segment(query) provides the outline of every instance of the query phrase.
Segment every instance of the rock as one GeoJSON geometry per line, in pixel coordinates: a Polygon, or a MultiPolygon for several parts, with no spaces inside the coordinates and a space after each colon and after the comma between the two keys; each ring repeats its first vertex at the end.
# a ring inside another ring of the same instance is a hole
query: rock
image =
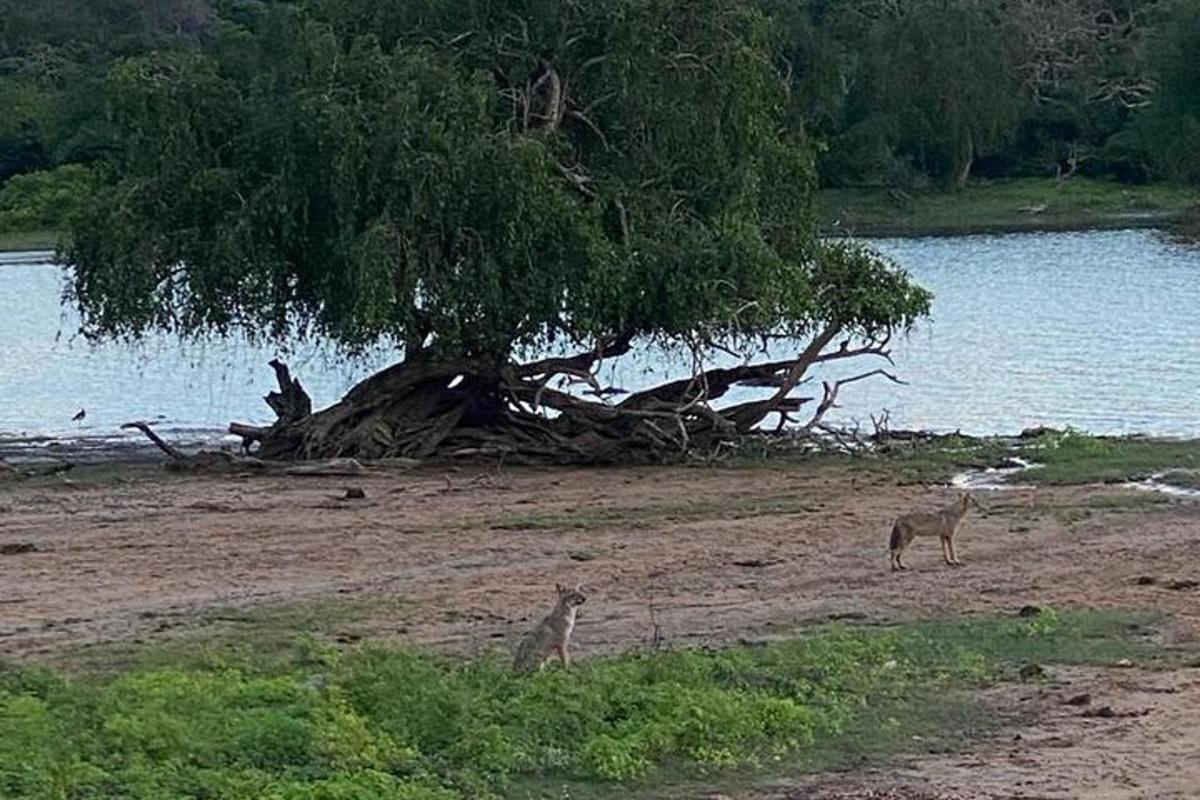
{"type": "Polygon", "coordinates": [[[1022,680],[1030,680],[1043,677],[1046,675],[1044,668],[1037,664],[1033,663],[1029,663],[1021,667],[1018,674],[1022,680]]]}
{"type": "Polygon", "coordinates": [[[1117,716],[1117,714],[1112,707],[1106,705],[1095,709],[1090,709],[1082,713],[1082,716],[1092,718],[1113,718],[1117,716]]]}
{"type": "Polygon", "coordinates": [[[1135,665],[1133,663],[1130,659],[1127,658],[1118,660],[1114,666],[1121,668],[1131,668],[1135,665]]]}
{"type": "Polygon", "coordinates": [[[345,490],[344,499],[348,500],[355,499],[365,499],[366,497],[365,491],[360,487],[350,487],[345,490]]]}
{"type": "Polygon", "coordinates": [[[1038,616],[1041,612],[1041,608],[1034,605],[1023,605],[1017,613],[1020,618],[1030,618],[1038,616]]]}
{"type": "Polygon", "coordinates": [[[1091,704],[1091,695],[1088,693],[1082,693],[1069,698],[1064,701],[1064,705],[1077,706],[1083,706],[1091,704]]]}
{"type": "Polygon", "coordinates": [[[1174,580],[1166,588],[1177,591],[1184,591],[1194,589],[1200,586],[1200,581],[1190,579],[1174,580]]]}
{"type": "Polygon", "coordinates": [[[761,558],[751,558],[749,559],[736,560],[731,563],[735,566],[750,568],[763,568],[783,563],[783,559],[761,558]]]}
{"type": "Polygon", "coordinates": [[[39,552],[39,548],[35,544],[28,542],[15,542],[13,543],[7,543],[0,545],[0,556],[8,556],[39,552]]]}
{"type": "Polygon", "coordinates": [[[1135,579],[1135,584],[1141,586],[1153,585],[1157,583],[1157,579],[1153,576],[1140,576],[1135,579]]]}
{"type": "Polygon", "coordinates": [[[1019,435],[1019,439],[1033,439],[1048,435],[1061,434],[1060,430],[1050,427],[1040,426],[1023,429],[1019,435]]]}

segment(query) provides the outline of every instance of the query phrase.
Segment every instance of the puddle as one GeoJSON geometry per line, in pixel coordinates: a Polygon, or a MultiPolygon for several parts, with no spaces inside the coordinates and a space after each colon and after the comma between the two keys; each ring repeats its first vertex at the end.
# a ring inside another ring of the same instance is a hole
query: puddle
{"type": "Polygon", "coordinates": [[[1200,498],[1200,489],[1177,486],[1163,481],[1162,479],[1166,473],[1158,473],[1145,480],[1126,482],[1121,486],[1146,491],[1151,491],[1175,497],[1194,498],[1200,498]]]}
{"type": "Polygon", "coordinates": [[[972,490],[992,491],[1034,488],[1028,484],[1012,483],[1007,482],[1008,477],[1032,469],[1037,469],[1042,465],[1022,459],[1014,457],[1006,460],[1012,466],[992,467],[980,470],[969,470],[956,475],[951,478],[950,485],[956,488],[972,490]]]}
{"type": "MultiPolygon", "coordinates": [[[[1042,465],[1015,457],[1007,460],[1011,466],[998,467],[979,470],[968,470],[952,477],[949,485],[961,489],[987,491],[993,491],[1038,488],[1033,485],[1006,481],[1011,476],[1040,467],[1042,465]]],[[[1141,481],[1130,481],[1120,484],[1124,488],[1155,492],[1174,497],[1200,499],[1200,489],[1176,486],[1162,480],[1166,472],[1155,474],[1141,481]]]]}

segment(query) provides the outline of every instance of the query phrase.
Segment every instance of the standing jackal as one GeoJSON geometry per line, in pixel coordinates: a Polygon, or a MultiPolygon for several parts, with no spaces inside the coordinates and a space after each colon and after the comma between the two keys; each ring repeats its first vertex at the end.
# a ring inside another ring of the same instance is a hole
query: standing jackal
{"type": "Polygon", "coordinates": [[[899,516],[894,524],[889,542],[891,567],[892,571],[908,569],[901,563],[901,555],[917,536],[937,536],[940,540],[945,563],[949,565],[961,565],[954,548],[953,537],[970,507],[981,508],[977,500],[971,494],[963,492],[951,505],[936,512],[913,512],[899,516]]]}
{"type": "Polygon", "coordinates": [[[522,673],[540,669],[552,654],[557,653],[564,668],[569,667],[568,643],[575,624],[577,610],[586,600],[578,584],[572,589],[556,585],[558,599],[554,608],[522,641],[517,650],[514,661],[514,670],[522,673]]]}

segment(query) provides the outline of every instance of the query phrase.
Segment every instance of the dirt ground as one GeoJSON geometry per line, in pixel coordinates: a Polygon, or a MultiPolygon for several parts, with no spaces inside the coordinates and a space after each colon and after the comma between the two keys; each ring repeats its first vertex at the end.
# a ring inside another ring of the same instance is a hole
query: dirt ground
{"type": "MultiPolygon", "coordinates": [[[[212,608],[323,600],[362,601],[353,636],[418,642],[462,653],[508,646],[551,604],[554,582],[581,582],[588,597],[576,631],[575,652],[581,657],[645,643],[656,636],[675,643],[728,642],[786,636],[805,625],[837,618],[867,624],[960,613],[1014,610],[1022,606],[1150,608],[1168,612],[1178,621],[1164,636],[1172,642],[1200,639],[1200,502],[1104,486],[980,493],[988,513],[970,518],[958,540],[962,569],[942,566],[936,542],[919,540],[907,559],[912,571],[896,576],[887,570],[886,537],[896,512],[945,502],[950,492],[835,470],[646,469],[388,472],[353,478],[201,478],[66,485],[0,484],[0,552],[36,549],[0,556],[0,659],[41,659],[97,642],[165,639],[213,623],[212,608]],[[365,499],[341,500],[350,485],[364,489],[365,499]]],[[[891,774],[865,772],[833,776],[774,795],[778,798],[1179,798],[1200,796],[1200,671],[1074,670],[1055,675],[1059,688],[1009,688],[1003,702],[1039,711],[1017,740],[982,744],[966,757],[915,757],[891,774]],[[1086,708],[1064,705],[1056,694],[1090,693],[1093,707],[1111,706],[1116,717],[1084,716],[1086,708]]]]}

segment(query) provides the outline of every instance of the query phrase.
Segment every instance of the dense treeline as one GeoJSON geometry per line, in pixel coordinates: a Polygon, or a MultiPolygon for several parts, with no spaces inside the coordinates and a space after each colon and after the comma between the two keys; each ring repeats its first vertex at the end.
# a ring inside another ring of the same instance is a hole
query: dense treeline
{"type": "MultiPolygon", "coordinates": [[[[970,177],[1090,175],[1130,182],[1167,179],[1200,182],[1200,28],[1200,16],[1191,0],[758,0],[772,18],[790,80],[792,124],[806,132],[818,150],[820,181],[829,186],[878,185],[893,186],[960,185],[970,177]]],[[[1,0],[0,11],[0,184],[13,176],[73,163],[100,163],[112,150],[110,71],[122,61],[153,51],[227,47],[262,10],[264,0],[62,0],[50,4],[1,0]]],[[[335,0],[310,0],[316,14],[326,13],[335,0]]],[[[31,219],[28,205],[19,223],[54,221],[31,219]]],[[[20,196],[38,195],[38,186],[25,186],[20,196]]],[[[76,187],[80,175],[74,171],[65,180],[76,187]]]]}

